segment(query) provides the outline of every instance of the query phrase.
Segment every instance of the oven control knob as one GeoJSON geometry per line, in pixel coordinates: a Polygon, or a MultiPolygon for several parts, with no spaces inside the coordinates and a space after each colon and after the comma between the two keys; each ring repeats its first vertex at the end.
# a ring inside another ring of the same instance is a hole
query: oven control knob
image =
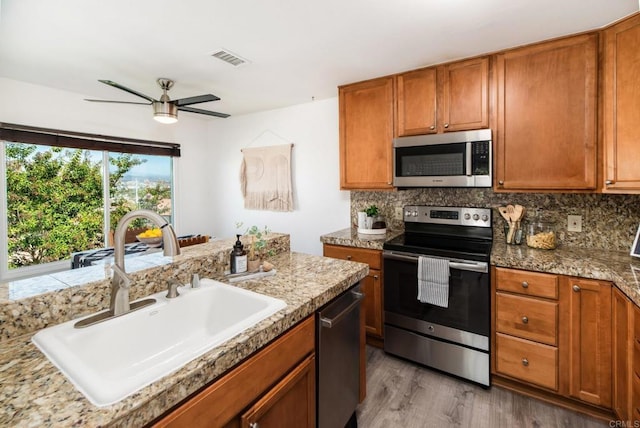
{"type": "Polygon", "coordinates": [[[473,220],[477,221],[480,218],[478,214],[473,214],[473,220]]]}
{"type": "Polygon", "coordinates": [[[469,213],[465,213],[464,215],[464,219],[467,220],[469,220],[471,216],[469,213]]]}
{"type": "Polygon", "coordinates": [[[483,214],[481,218],[484,222],[488,221],[488,215],[484,214],[484,216],[483,214]]]}
{"type": "Polygon", "coordinates": [[[417,217],[418,216],[418,212],[417,211],[413,211],[412,215],[413,217],[417,217]]]}

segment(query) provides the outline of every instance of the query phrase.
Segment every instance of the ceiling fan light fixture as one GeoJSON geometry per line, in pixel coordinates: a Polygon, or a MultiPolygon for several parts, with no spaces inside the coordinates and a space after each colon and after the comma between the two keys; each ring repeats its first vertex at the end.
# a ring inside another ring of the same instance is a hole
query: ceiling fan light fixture
{"type": "Polygon", "coordinates": [[[178,110],[175,104],[168,102],[161,102],[153,101],[154,119],[159,122],[165,124],[169,124],[176,123],[177,121],[178,110]]]}

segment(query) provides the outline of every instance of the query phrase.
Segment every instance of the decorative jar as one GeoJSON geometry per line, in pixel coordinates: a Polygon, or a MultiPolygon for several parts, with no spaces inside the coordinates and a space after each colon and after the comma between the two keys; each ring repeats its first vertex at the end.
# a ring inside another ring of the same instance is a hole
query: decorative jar
{"type": "Polygon", "coordinates": [[[538,219],[534,219],[528,226],[526,237],[527,245],[532,248],[543,249],[556,249],[557,244],[555,225],[552,223],[538,219]]]}

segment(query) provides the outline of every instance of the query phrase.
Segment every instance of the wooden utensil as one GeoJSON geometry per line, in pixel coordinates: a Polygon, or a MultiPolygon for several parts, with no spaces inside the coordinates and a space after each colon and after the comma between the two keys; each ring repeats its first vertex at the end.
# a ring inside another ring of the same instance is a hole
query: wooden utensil
{"type": "Polygon", "coordinates": [[[511,243],[513,239],[513,235],[515,231],[515,222],[517,218],[516,215],[515,211],[516,211],[514,206],[510,204],[506,206],[506,209],[509,220],[509,228],[506,239],[507,239],[507,243],[511,243]]]}
{"type": "Polygon", "coordinates": [[[524,216],[524,212],[525,210],[523,206],[519,205],[516,205],[512,208],[514,208],[512,219],[512,221],[519,223],[523,217],[524,216]]]}
{"type": "Polygon", "coordinates": [[[498,207],[498,210],[503,218],[508,222],[510,222],[510,219],[506,207],[498,207]]]}

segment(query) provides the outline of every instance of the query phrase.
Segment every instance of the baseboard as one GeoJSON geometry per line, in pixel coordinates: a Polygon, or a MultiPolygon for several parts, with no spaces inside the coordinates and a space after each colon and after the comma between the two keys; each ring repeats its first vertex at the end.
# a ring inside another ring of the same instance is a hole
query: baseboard
{"type": "Polygon", "coordinates": [[[367,345],[369,345],[382,349],[384,348],[384,340],[380,338],[368,335],[366,337],[366,341],[367,345]]]}

